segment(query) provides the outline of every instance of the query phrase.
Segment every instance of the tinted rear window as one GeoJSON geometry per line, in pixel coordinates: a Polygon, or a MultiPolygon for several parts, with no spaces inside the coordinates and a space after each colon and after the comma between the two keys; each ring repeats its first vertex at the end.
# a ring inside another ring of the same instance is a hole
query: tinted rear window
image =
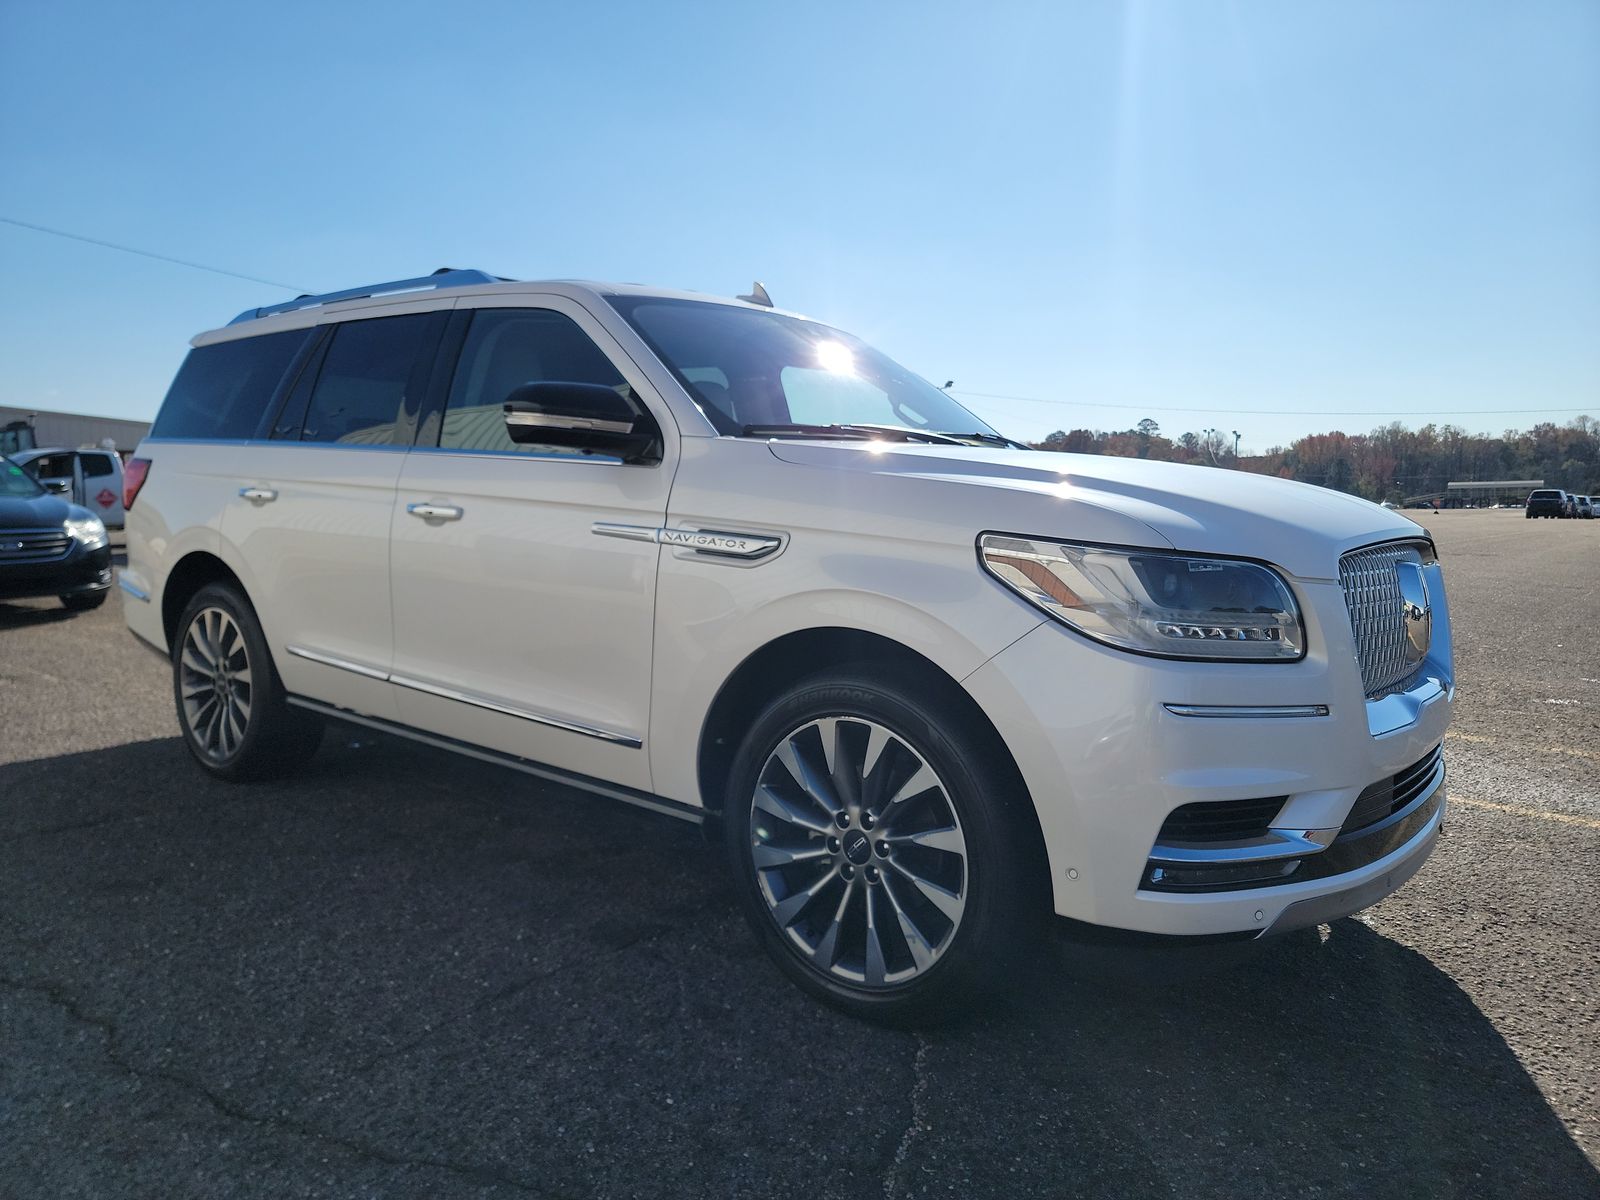
{"type": "Polygon", "coordinates": [[[1531,493],[1530,499],[1555,499],[1559,498],[1560,493],[1552,490],[1540,490],[1531,493]]]}
{"type": "Polygon", "coordinates": [[[155,438],[241,440],[253,437],[283,375],[312,331],[308,329],[251,337],[192,349],[179,371],[150,433],[155,438]]]}

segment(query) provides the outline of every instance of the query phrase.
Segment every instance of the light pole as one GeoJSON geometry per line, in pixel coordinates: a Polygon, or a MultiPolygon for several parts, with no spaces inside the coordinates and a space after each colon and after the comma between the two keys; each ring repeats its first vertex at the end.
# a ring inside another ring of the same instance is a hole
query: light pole
{"type": "Polygon", "coordinates": [[[1235,460],[1237,460],[1239,453],[1239,446],[1241,435],[1238,430],[1232,431],[1234,442],[1234,449],[1233,451],[1235,460]]]}

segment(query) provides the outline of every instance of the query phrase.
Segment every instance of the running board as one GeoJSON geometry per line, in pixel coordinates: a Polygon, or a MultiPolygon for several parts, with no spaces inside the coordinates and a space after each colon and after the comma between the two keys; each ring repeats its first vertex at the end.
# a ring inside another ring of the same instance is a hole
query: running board
{"type": "Polygon", "coordinates": [[[290,704],[326,717],[351,723],[493,764],[514,769],[550,782],[575,788],[698,825],[705,823],[707,815],[704,809],[476,745],[447,736],[429,733],[395,722],[369,716],[290,693],[285,699],[290,704]]]}

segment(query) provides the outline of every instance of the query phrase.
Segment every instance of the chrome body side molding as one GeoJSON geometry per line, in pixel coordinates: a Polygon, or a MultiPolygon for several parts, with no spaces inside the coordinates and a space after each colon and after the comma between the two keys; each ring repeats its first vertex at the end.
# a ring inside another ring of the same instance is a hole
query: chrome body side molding
{"type": "Polygon", "coordinates": [[[286,698],[291,705],[331,718],[352,723],[493,764],[510,768],[558,784],[576,788],[695,824],[703,824],[708,814],[700,808],[519,757],[478,746],[442,735],[425,732],[403,724],[361,714],[291,693],[286,698]]]}
{"type": "Polygon", "coordinates": [[[633,749],[642,748],[642,739],[634,735],[591,726],[516,706],[495,698],[454,688],[427,680],[394,673],[352,660],[291,644],[285,647],[290,654],[314,662],[392,684],[401,687],[450,700],[633,749]]]}
{"type": "Polygon", "coordinates": [[[362,663],[308,648],[290,644],[285,647],[289,654],[324,665],[381,681],[387,681],[389,677],[386,671],[362,663]]]}
{"type": "Polygon", "coordinates": [[[636,749],[642,747],[642,739],[633,735],[590,726],[512,705],[494,698],[399,674],[389,674],[389,681],[397,686],[462,703],[547,726],[636,749]]]}
{"type": "Polygon", "coordinates": [[[727,531],[640,526],[596,521],[591,528],[595,535],[648,542],[692,551],[703,556],[756,560],[769,556],[782,547],[783,537],[727,531]]]}

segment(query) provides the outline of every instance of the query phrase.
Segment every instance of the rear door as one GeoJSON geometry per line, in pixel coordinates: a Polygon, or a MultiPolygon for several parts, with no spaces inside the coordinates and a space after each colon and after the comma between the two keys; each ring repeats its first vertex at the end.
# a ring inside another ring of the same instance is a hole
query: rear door
{"type": "Polygon", "coordinates": [[[124,523],[124,512],[122,502],[122,479],[121,460],[115,453],[104,451],[82,451],[78,455],[84,506],[97,514],[108,527],[121,527],[124,523]]]}
{"type": "Polygon", "coordinates": [[[239,487],[224,516],[223,530],[253,574],[250,584],[273,655],[287,690],[357,712],[392,718],[396,714],[386,677],[392,657],[392,625],[388,589],[389,528],[397,478],[411,437],[416,408],[446,314],[440,311],[401,311],[385,305],[382,315],[329,322],[274,419],[266,439],[248,447],[249,474],[238,479],[239,487]]]}
{"type": "Polygon", "coordinates": [[[440,393],[443,415],[430,417],[403,467],[393,524],[392,551],[396,702],[406,724],[631,787],[649,789],[650,777],[642,743],[648,720],[658,527],[663,523],[677,449],[676,427],[645,378],[592,316],[565,297],[521,296],[475,307],[462,300],[440,358],[456,363],[440,393]],[[624,465],[617,459],[513,443],[506,432],[502,404],[518,384],[554,380],[594,383],[629,391],[663,430],[665,454],[659,465],[624,465]],[[630,536],[601,535],[596,525],[625,526],[630,536]]]}

